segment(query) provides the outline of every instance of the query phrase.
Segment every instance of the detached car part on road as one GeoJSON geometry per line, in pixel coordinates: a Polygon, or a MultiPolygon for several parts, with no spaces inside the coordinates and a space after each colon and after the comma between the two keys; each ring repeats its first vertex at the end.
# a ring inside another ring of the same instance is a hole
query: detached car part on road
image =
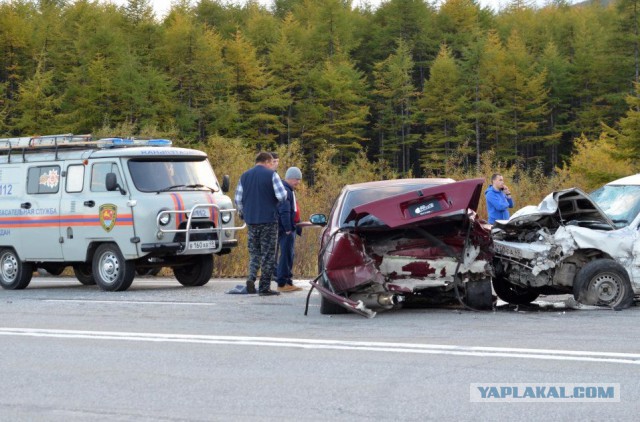
{"type": "MultiPolygon", "coordinates": [[[[379,311],[397,308],[405,304],[441,304],[458,300],[473,308],[491,308],[493,301],[491,289],[491,236],[478,220],[475,213],[481,196],[483,180],[477,179],[455,182],[451,179],[401,179],[346,185],[336,201],[322,235],[319,263],[320,275],[311,283],[321,294],[320,313],[325,314],[343,313],[347,310],[372,318],[379,311]]],[[[310,218],[313,223],[322,224],[327,222],[326,216],[317,213],[310,218]]]]}
{"type": "Polygon", "coordinates": [[[495,274],[493,289],[501,299],[514,304],[526,304],[536,299],[539,294],[572,293],[577,301],[583,304],[610,307],[616,309],[624,308],[632,305],[634,294],[640,294],[640,174],[611,182],[589,195],[578,189],[569,189],[551,193],[537,206],[528,206],[518,211],[507,221],[496,222],[493,232],[495,256],[494,260],[495,274]]]}

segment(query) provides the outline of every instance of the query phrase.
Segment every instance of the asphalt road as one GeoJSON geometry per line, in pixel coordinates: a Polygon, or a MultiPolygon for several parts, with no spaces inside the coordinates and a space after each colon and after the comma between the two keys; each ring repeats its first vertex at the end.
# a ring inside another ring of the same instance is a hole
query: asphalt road
{"type": "Polygon", "coordinates": [[[138,278],[127,292],[109,293],[79,284],[74,278],[36,277],[25,291],[0,291],[0,421],[80,421],[339,420],[414,421],[437,420],[637,420],[640,407],[640,354],[639,305],[620,312],[597,309],[574,309],[567,297],[541,298],[536,306],[515,308],[500,304],[495,311],[471,312],[456,307],[403,310],[381,313],[371,320],[353,314],[329,316],[319,314],[319,296],[312,292],[308,317],[303,315],[308,283],[297,281],[306,290],[274,297],[224,294],[241,280],[214,280],[201,288],[184,288],[171,278],[138,278]],[[551,397],[535,402],[471,402],[472,384],[537,386],[574,384],[593,386],[616,384],[620,399],[600,402],[559,402],[551,397]]]}

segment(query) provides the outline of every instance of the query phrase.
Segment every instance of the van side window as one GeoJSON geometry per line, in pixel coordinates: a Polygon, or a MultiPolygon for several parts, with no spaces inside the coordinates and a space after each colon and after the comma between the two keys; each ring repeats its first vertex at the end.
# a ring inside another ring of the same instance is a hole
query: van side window
{"type": "Polygon", "coordinates": [[[29,168],[27,178],[27,194],[50,194],[57,193],[59,189],[60,179],[60,167],[56,165],[52,166],[42,166],[29,168]]]}
{"type": "Polygon", "coordinates": [[[66,184],[66,192],[72,193],[79,192],[83,191],[84,177],[84,165],[71,165],[67,167],[66,184]]]}
{"type": "Polygon", "coordinates": [[[122,183],[117,164],[113,163],[97,163],[92,165],[91,180],[91,191],[96,192],[106,192],[106,175],[111,172],[116,174],[118,184],[122,185],[122,183]]]}

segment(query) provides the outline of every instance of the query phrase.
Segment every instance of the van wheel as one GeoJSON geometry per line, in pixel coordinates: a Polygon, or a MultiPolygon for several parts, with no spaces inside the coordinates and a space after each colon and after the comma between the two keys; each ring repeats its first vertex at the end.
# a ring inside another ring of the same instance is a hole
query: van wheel
{"type": "Polygon", "coordinates": [[[512,304],[521,305],[525,305],[534,301],[539,295],[538,289],[532,288],[525,288],[513,285],[500,273],[493,279],[493,288],[495,291],[497,296],[504,301],[512,304]]]}
{"type": "Polygon", "coordinates": [[[32,278],[34,269],[33,264],[21,262],[16,253],[11,249],[0,249],[0,284],[4,289],[15,290],[25,289],[29,284],[32,278]]]}
{"type": "Polygon", "coordinates": [[[123,291],[128,289],[131,285],[135,276],[135,263],[132,261],[126,261],[118,247],[113,244],[107,243],[99,246],[96,251],[93,258],[93,275],[96,283],[102,290],[109,291],[123,291]]]}
{"type": "Polygon", "coordinates": [[[465,298],[466,300],[466,304],[472,308],[477,309],[491,309],[493,305],[493,299],[491,285],[491,279],[489,278],[477,281],[470,281],[465,284],[466,292],[465,298]]]}
{"type": "Polygon", "coordinates": [[[208,283],[212,275],[213,269],[213,255],[196,255],[192,261],[188,265],[176,267],[173,268],[173,273],[176,278],[183,286],[192,287],[202,286],[208,283]]]}
{"type": "Polygon", "coordinates": [[[604,306],[619,309],[625,308],[630,306],[633,300],[633,291],[631,287],[627,271],[618,263],[610,259],[597,259],[586,264],[578,273],[574,281],[573,290],[574,298],[579,302],[588,305],[604,306]]]}
{"type": "Polygon", "coordinates": [[[73,264],[73,269],[75,277],[79,280],[81,284],[86,285],[95,285],[96,283],[93,274],[92,268],[90,264],[86,263],[73,264]]]}

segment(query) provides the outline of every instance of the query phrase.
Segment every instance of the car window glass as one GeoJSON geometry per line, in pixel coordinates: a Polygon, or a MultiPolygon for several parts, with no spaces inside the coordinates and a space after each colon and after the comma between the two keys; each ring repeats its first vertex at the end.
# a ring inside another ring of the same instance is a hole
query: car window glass
{"type": "Polygon", "coordinates": [[[48,194],[57,193],[59,189],[60,175],[60,167],[56,165],[54,166],[29,167],[27,179],[27,193],[32,194],[48,194]]]}
{"type": "MultiPolygon", "coordinates": [[[[388,186],[366,189],[361,189],[350,191],[345,198],[339,221],[341,227],[350,227],[354,226],[354,222],[344,223],[348,215],[352,209],[360,205],[390,197],[417,190],[435,186],[436,185],[417,184],[388,186]]],[[[370,226],[381,225],[381,222],[375,218],[368,216],[360,221],[359,225],[365,224],[370,226]]]]}
{"type": "Polygon", "coordinates": [[[84,173],[85,165],[71,165],[67,167],[66,186],[66,191],[70,193],[79,192],[83,190],[84,177],[84,173]]]}
{"type": "Polygon", "coordinates": [[[618,227],[625,227],[633,221],[640,211],[640,186],[622,185],[606,185],[590,194],[593,200],[618,227]]]}
{"type": "Polygon", "coordinates": [[[116,175],[117,183],[122,186],[121,178],[119,172],[118,167],[116,163],[96,163],[92,165],[91,180],[91,192],[106,192],[106,175],[109,173],[115,173],[116,175]]]}

